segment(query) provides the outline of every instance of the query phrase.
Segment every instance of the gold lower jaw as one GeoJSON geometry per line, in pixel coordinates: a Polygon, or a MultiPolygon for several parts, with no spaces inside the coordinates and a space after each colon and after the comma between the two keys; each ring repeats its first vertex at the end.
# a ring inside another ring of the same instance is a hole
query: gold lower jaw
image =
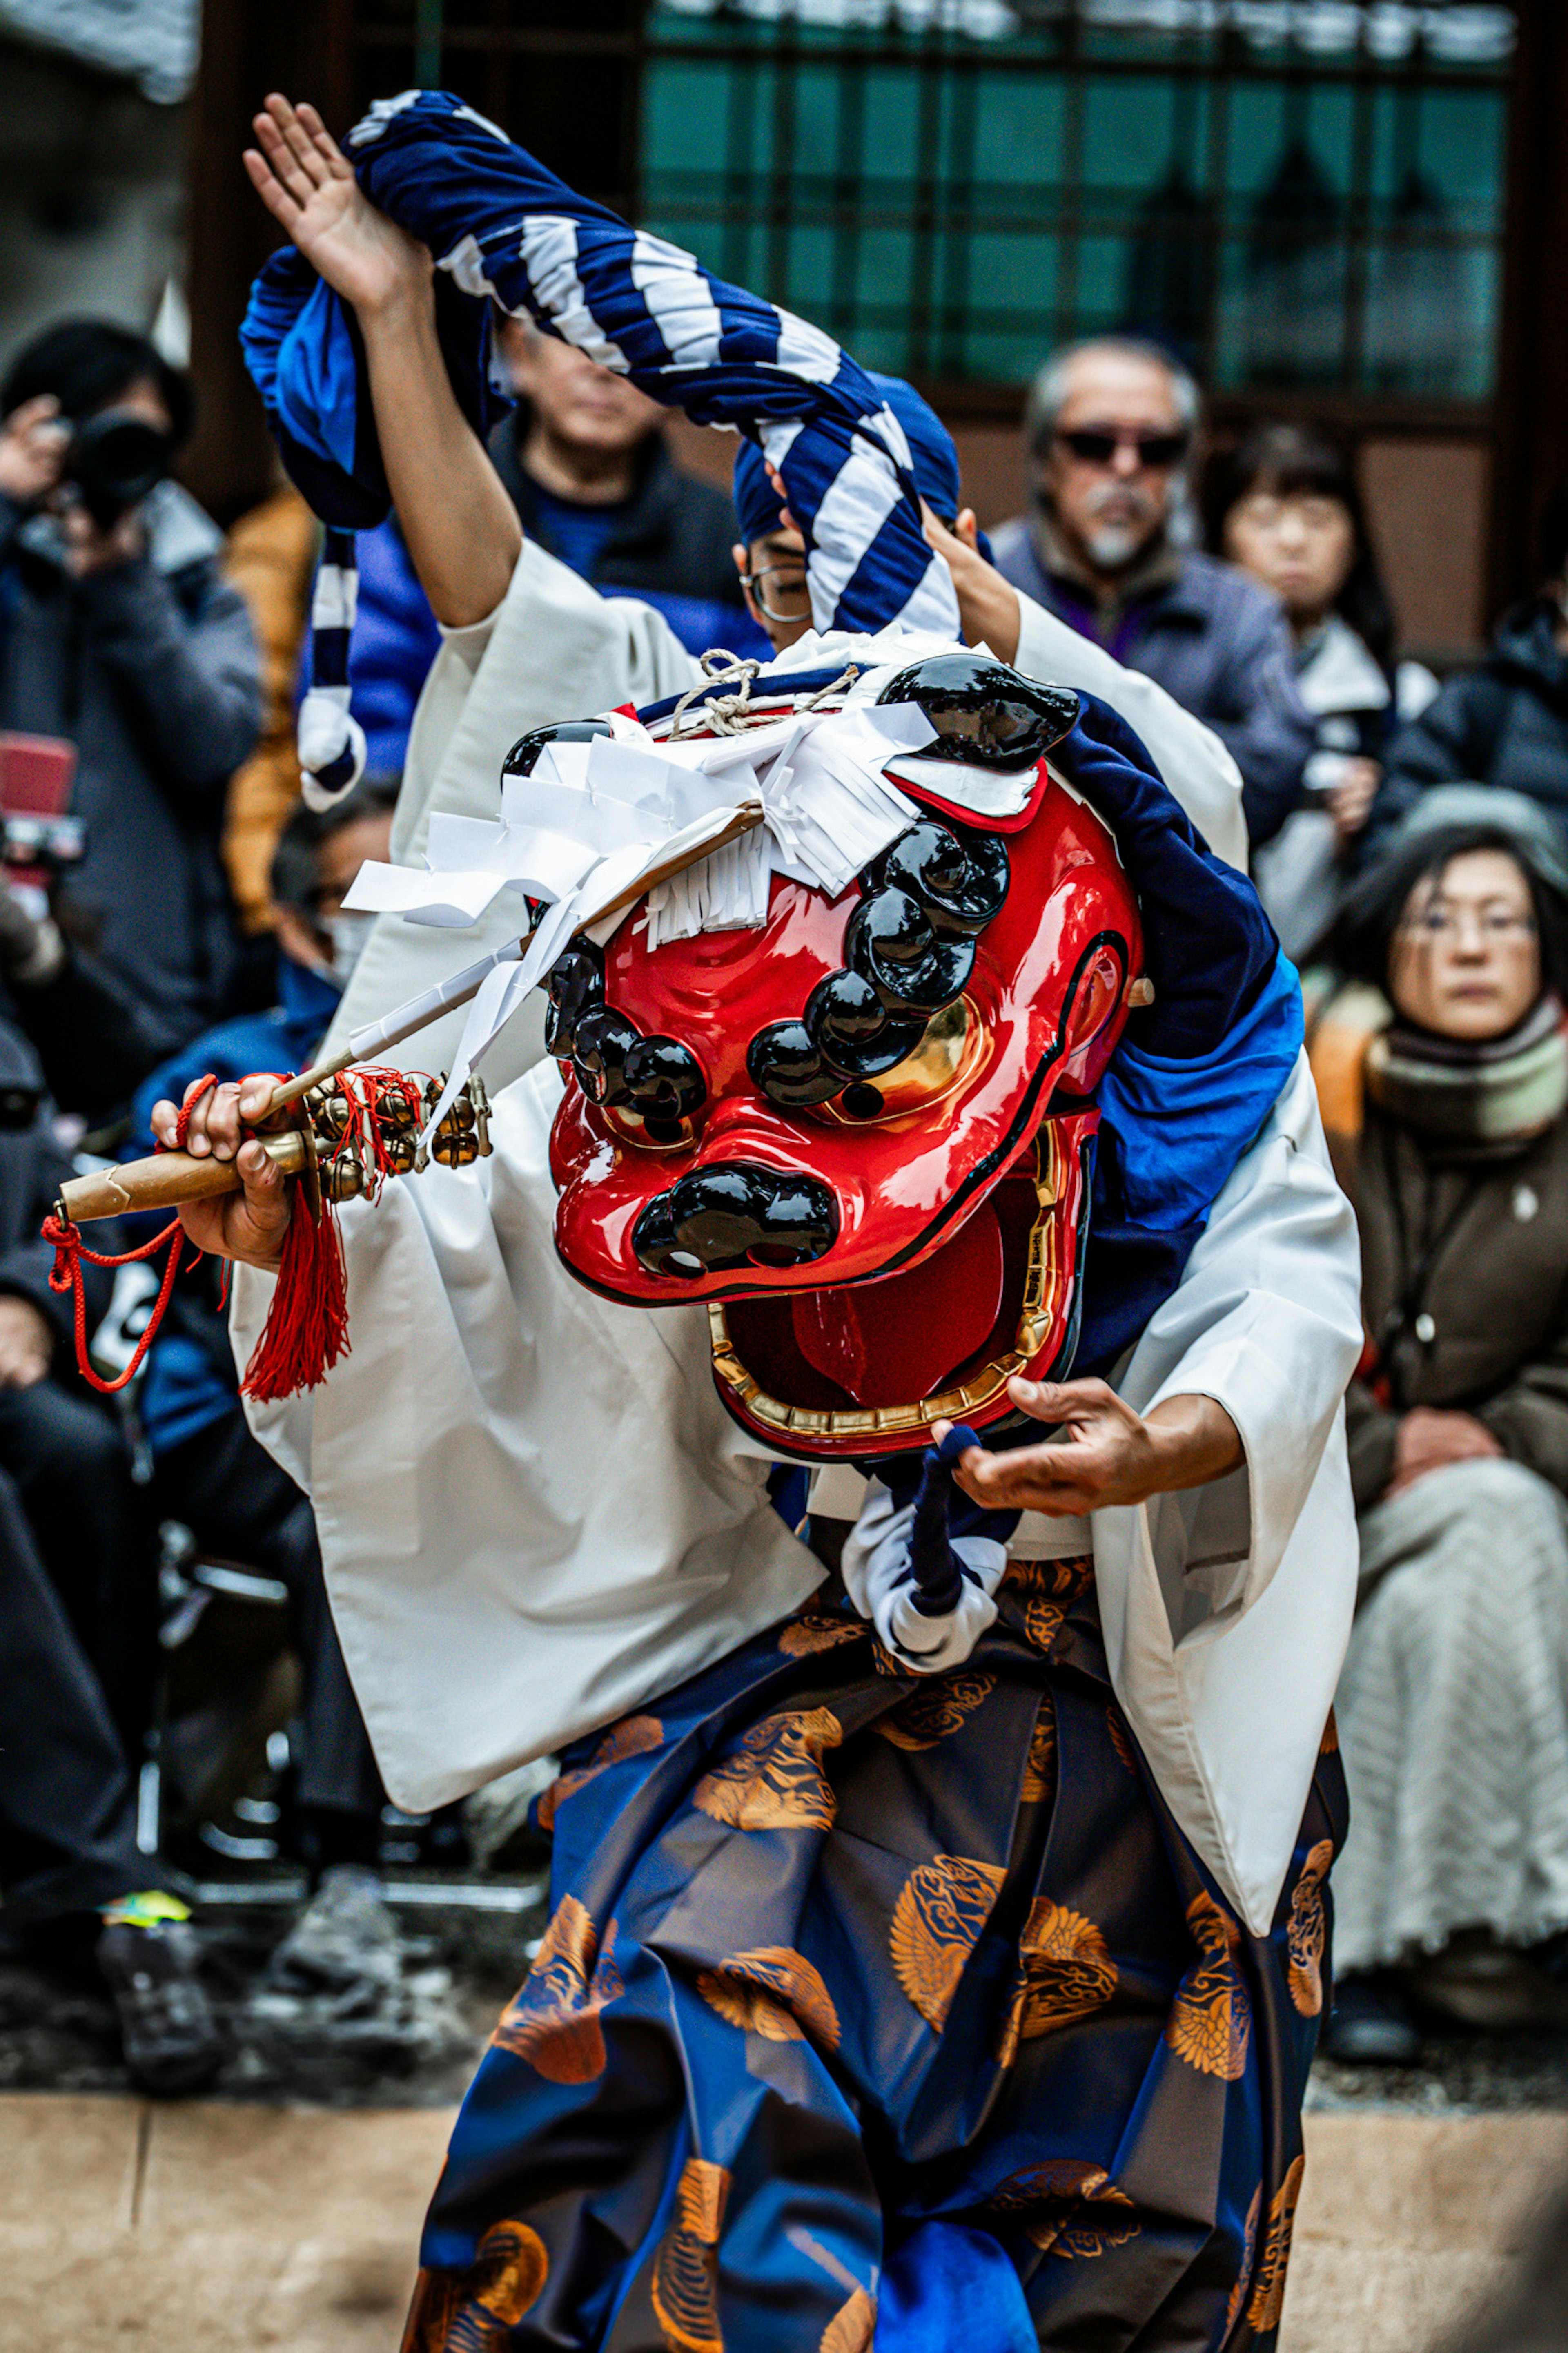
{"type": "Polygon", "coordinates": [[[709,1302],[710,1335],[715,1377],[750,1421],[800,1440],[874,1439],[925,1430],[937,1419],[957,1420],[992,1405],[1005,1392],[1008,1379],[1024,1372],[1045,1346],[1064,1280],[1072,1271],[1061,1262],[1058,1229],[1048,1214],[1061,1197],[1060,1146],[1048,1121],[1038,1133],[1035,1182],[1037,1208],[1030,1240],[1023,1300],[1012,1349],[988,1362],[961,1385],[923,1401],[882,1408],[826,1410],[789,1406],[769,1396],[741,1362],[731,1341],[723,1303],[709,1302]]]}

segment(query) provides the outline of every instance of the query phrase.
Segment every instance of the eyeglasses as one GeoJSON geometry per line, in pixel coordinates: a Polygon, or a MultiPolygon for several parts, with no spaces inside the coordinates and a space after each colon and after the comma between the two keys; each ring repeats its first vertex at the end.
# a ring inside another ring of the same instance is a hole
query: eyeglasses
{"type": "Polygon", "coordinates": [[[1473,928],[1486,943],[1517,944],[1535,938],[1537,928],[1533,916],[1498,909],[1451,908],[1438,905],[1428,908],[1401,927],[1409,933],[1433,940],[1456,941],[1473,928]]]}
{"type": "Polygon", "coordinates": [[[1054,438],[1075,457],[1087,463],[1102,466],[1110,464],[1122,447],[1133,449],[1140,468],[1163,471],[1176,466],[1187,454],[1191,438],[1186,433],[1141,434],[1100,428],[1058,429],[1054,438]]]}
{"type": "Polygon", "coordinates": [[[810,618],[810,600],[806,574],[798,565],[767,566],[758,571],[741,574],[741,586],[750,590],[760,610],[769,618],[784,624],[810,618]],[[770,590],[764,593],[763,582],[774,584],[770,590]]]}

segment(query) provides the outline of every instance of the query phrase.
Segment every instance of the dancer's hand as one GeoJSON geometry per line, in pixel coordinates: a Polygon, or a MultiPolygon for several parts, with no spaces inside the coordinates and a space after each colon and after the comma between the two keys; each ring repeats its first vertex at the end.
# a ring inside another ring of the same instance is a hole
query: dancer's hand
{"type": "MultiPolygon", "coordinates": [[[[283,1127],[289,1124],[286,1114],[262,1119],[275,1083],[269,1076],[258,1075],[209,1091],[193,1108],[184,1148],[195,1157],[234,1161],[243,1181],[243,1190],[185,1203],[179,1210],[181,1224],[196,1249],[274,1271],[279,1264],[293,1205],[287,1180],[255,1138],[243,1136],[244,1126],[283,1127]]],[[[179,1106],[164,1099],[154,1105],[151,1123],[158,1142],[167,1149],[178,1149],[179,1106]]]]}
{"type": "Polygon", "coordinates": [[[352,166],[309,102],[295,108],[285,97],[274,92],[253,120],[259,147],[243,152],[246,169],[262,200],[293,242],[328,284],[363,318],[376,316],[413,295],[427,300],[434,269],[429,251],[370,203],[360,191],[352,166]]]}
{"type": "MultiPolygon", "coordinates": [[[[1101,1379],[1037,1384],[1016,1377],[1008,1383],[1011,1401],[1026,1415],[1059,1426],[1062,1435],[1041,1445],[994,1453],[979,1446],[964,1451],[953,1471],[957,1484],[977,1504],[994,1510],[1034,1510],[1054,1516],[1081,1516],[1106,1506],[1136,1504],[1153,1494],[1205,1484],[1241,1464],[1245,1454],[1235,1424],[1218,1403],[1201,1395],[1172,1398],[1141,1417],[1101,1379]]],[[[939,1444],[952,1424],[940,1420],[932,1425],[932,1437],[939,1444]]]]}
{"type": "Polygon", "coordinates": [[[926,541],[947,565],[958,600],[963,638],[970,646],[986,645],[1000,660],[1011,663],[1016,657],[1021,628],[1018,593],[979,552],[976,543],[979,527],[973,509],[966,508],[958,515],[956,532],[949,529],[922,500],[926,541]]]}

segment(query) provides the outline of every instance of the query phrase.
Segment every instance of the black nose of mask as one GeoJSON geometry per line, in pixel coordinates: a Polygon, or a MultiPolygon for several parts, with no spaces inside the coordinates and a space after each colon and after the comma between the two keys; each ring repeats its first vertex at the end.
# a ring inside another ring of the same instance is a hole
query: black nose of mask
{"type": "Polygon", "coordinates": [[[721,1164],[692,1171],[647,1204],[636,1223],[631,1240],[638,1261],[650,1275],[690,1280],[713,1271],[789,1268],[822,1258],[837,1240],[839,1223],[837,1207],[826,1185],[803,1173],[787,1173],[751,1164],[721,1164]]]}

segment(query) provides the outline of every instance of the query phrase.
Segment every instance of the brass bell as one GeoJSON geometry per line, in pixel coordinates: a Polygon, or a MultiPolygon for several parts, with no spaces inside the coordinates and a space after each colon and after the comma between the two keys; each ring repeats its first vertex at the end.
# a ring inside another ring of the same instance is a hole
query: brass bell
{"type": "Polygon", "coordinates": [[[342,1202],[374,1191],[377,1172],[357,1144],[346,1144],[329,1157],[323,1156],[320,1164],[320,1178],[323,1194],[333,1202],[342,1202]]]}
{"type": "Polygon", "coordinates": [[[383,1134],[382,1145],[387,1168],[390,1174],[400,1176],[414,1173],[417,1155],[417,1135],[410,1126],[383,1134]]]}
{"type": "Polygon", "coordinates": [[[338,1143],[347,1134],[354,1114],[349,1100],[328,1082],[310,1090],[304,1100],[307,1112],[321,1141],[329,1145],[338,1143]]]}

